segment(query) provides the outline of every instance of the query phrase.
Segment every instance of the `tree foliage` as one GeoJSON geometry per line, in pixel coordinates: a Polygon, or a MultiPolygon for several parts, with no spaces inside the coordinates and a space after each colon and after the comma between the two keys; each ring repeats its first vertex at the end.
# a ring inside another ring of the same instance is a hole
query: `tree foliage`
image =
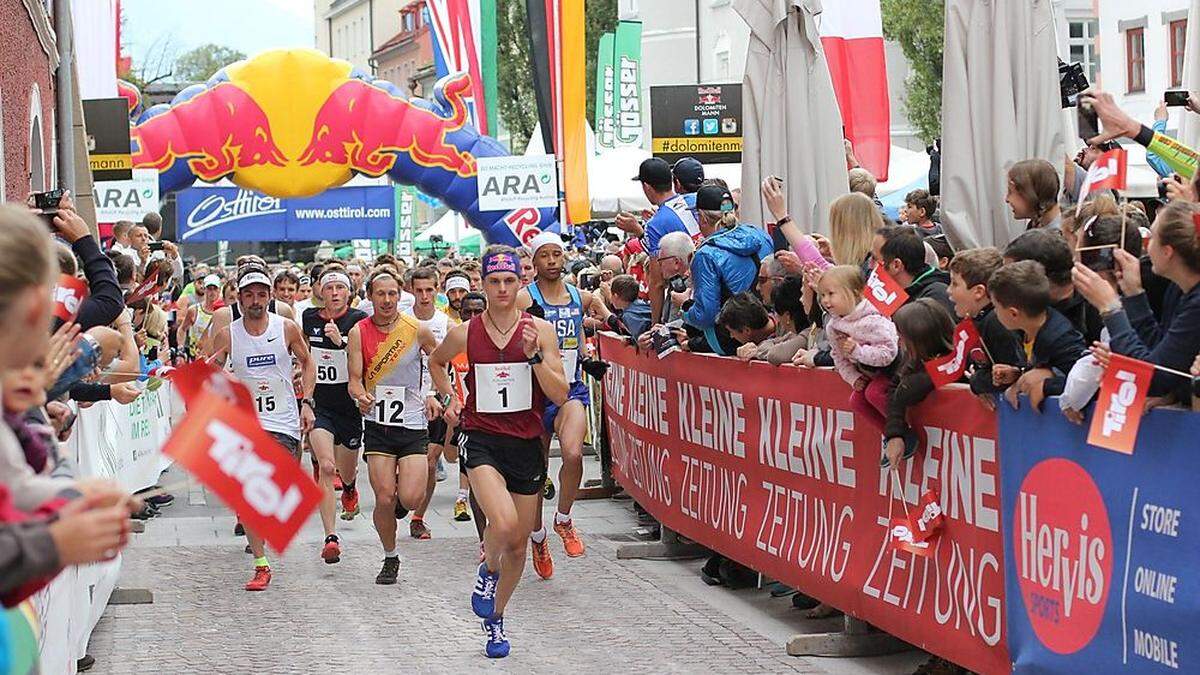
{"type": "Polygon", "coordinates": [[[538,119],[532,67],[529,49],[527,17],[524,0],[513,0],[497,3],[497,27],[498,109],[512,140],[512,151],[516,154],[522,153],[538,119]]]}
{"type": "Polygon", "coordinates": [[[616,29],[618,20],[617,4],[616,0],[588,0],[585,7],[585,41],[587,96],[587,120],[594,120],[597,88],[596,75],[597,67],[598,47],[601,36],[616,29]]]}
{"type": "MultiPolygon", "coordinates": [[[[501,117],[512,138],[513,153],[522,153],[537,123],[538,115],[532,65],[529,49],[528,24],[524,0],[505,0],[497,3],[497,49],[499,101],[498,106],[501,117]]],[[[586,72],[582,74],[587,82],[587,120],[593,119],[596,87],[595,79],[596,61],[599,40],[603,33],[614,30],[617,23],[617,0],[588,0],[585,4],[585,38],[586,72]]]]}
{"type": "Polygon", "coordinates": [[[174,77],[177,82],[203,82],[227,65],[246,58],[245,54],[237,50],[224,46],[208,43],[195,48],[181,55],[175,63],[174,72],[174,77]]]}
{"type": "Polygon", "coordinates": [[[923,141],[929,143],[941,135],[941,112],[944,36],[944,0],[881,0],[884,36],[899,43],[910,65],[910,72],[906,81],[905,112],[923,141]]]}

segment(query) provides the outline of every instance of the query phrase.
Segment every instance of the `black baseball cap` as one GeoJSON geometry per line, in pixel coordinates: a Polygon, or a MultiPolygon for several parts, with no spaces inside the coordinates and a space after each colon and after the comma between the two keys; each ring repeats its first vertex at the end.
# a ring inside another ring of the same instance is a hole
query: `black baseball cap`
{"type": "Polygon", "coordinates": [[[675,162],[671,169],[674,179],[678,181],[680,185],[685,191],[692,192],[696,191],[701,185],[705,179],[705,175],[703,165],[697,160],[691,157],[683,157],[675,162]]]}
{"type": "Polygon", "coordinates": [[[713,211],[733,211],[736,207],[731,191],[716,184],[709,184],[701,187],[696,193],[695,205],[698,210],[713,211]]]}
{"type": "Polygon", "coordinates": [[[661,186],[665,185],[669,186],[672,182],[672,174],[670,165],[664,160],[656,157],[652,157],[643,161],[639,167],[638,175],[633,178],[634,181],[640,181],[655,186],[661,186]]]}

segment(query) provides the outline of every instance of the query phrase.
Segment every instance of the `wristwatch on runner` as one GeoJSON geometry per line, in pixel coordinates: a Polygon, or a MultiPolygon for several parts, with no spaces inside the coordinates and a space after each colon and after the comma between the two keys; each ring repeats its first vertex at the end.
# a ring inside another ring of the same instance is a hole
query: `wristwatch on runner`
{"type": "Polygon", "coordinates": [[[543,357],[540,351],[531,356],[528,360],[529,365],[535,365],[539,364],[543,362],[543,357]]]}
{"type": "Polygon", "coordinates": [[[308,405],[310,409],[315,410],[315,401],[311,398],[302,398],[299,402],[303,405],[308,405]]]}

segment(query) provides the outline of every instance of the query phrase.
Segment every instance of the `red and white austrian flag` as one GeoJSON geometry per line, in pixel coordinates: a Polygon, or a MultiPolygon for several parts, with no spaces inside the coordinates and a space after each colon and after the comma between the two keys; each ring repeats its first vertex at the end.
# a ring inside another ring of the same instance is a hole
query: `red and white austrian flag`
{"type": "Polygon", "coordinates": [[[918,502],[914,516],[912,523],[914,541],[919,542],[926,541],[940,530],[944,523],[944,512],[940,506],[935,492],[931,489],[926,491],[918,502]]]}
{"type": "Polygon", "coordinates": [[[908,301],[908,294],[892,276],[885,271],[881,265],[876,264],[872,272],[868,277],[864,294],[867,300],[872,303],[881,314],[889,317],[908,301]]]}
{"type": "Polygon", "coordinates": [[[887,180],[890,154],[890,106],[880,0],[834,0],[824,3],[818,19],[822,45],[841,114],[845,133],[862,165],[881,181],[887,180]]]}
{"type": "Polygon", "coordinates": [[[186,415],[163,447],[163,454],[173,458],[235,511],[247,528],[257,533],[278,552],[282,553],[320,501],[322,494],[320,489],[280,444],[261,428],[256,417],[211,391],[204,391],[189,407],[186,415]]]}
{"type": "Polygon", "coordinates": [[[979,346],[981,340],[974,323],[970,318],[965,318],[957,325],[954,331],[954,341],[952,351],[945,356],[925,362],[925,367],[935,387],[939,387],[958,381],[966,371],[969,364],[969,355],[972,350],[979,346]]]}
{"type": "Polygon", "coordinates": [[[1104,374],[1094,411],[1087,441],[1089,444],[1127,454],[1133,453],[1145,401],[1154,371],[1154,365],[1117,354],[1112,354],[1110,363],[1104,374]]]}
{"type": "Polygon", "coordinates": [[[1086,177],[1080,191],[1079,204],[1091,193],[1106,190],[1124,191],[1127,186],[1127,154],[1125,150],[1117,148],[1105,152],[1098,157],[1087,171],[1086,177]]]}
{"type": "Polygon", "coordinates": [[[68,274],[61,274],[54,295],[54,316],[65,322],[71,321],[78,312],[81,302],[88,294],[88,285],[86,280],[68,274]]]}

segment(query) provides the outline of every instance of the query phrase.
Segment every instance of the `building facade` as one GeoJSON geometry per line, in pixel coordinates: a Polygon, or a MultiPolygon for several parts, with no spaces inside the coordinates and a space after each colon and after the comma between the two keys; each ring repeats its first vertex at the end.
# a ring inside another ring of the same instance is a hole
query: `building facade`
{"type": "MultiPolygon", "coordinates": [[[[1098,34],[1101,80],[1103,88],[1114,95],[1121,107],[1147,125],[1152,120],[1154,111],[1166,90],[1181,88],[1189,6],[1189,0],[1141,0],[1135,3],[1119,0],[1097,0],[1098,34]]],[[[1172,110],[1169,128],[1177,127],[1182,112],[1172,110]]]]}
{"type": "Polygon", "coordinates": [[[431,32],[424,0],[414,0],[401,9],[393,30],[399,29],[371,54],[370,61],[378,77],[391,82],[410,95],[427,97],[435,77],[434,59],[431,32]]]}
{"type": "Polygon", "coordinates": [[[0,0],[0,60],[6,67],[0,71],[0,167],[0,201],[24,201],[29,193],[52,189],[57,180],[55,144],[55,98],[54,73],[58,63],[57,50],[48,0],[0,0]]]}
{"type": "Polygon", "coordinates": [[[410,0],[314,0],[314,36],[316,48],[334,58],[342,59],[368,72],[373,72],[370,60],[375,50],[395,35],[402,8],[409,4],[410,0]]]}

